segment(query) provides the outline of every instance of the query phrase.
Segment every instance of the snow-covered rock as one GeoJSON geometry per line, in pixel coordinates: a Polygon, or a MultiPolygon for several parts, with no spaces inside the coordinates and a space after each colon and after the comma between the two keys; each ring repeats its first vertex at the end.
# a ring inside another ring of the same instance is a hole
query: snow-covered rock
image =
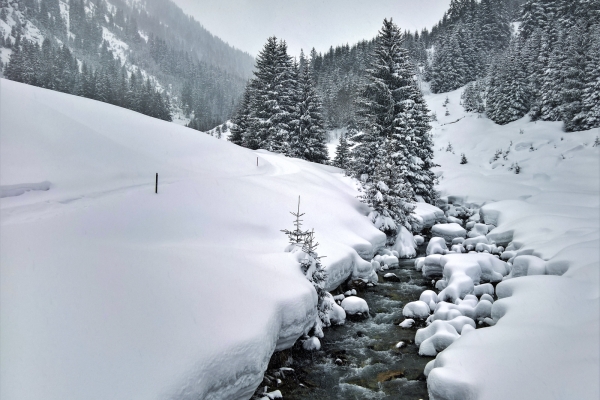
{"type": "Polygon", "coordinates": [[[460,237],[464,238],[467,234],[466,230],[460,225],[456,223],[449,223],[447,224],[440,224],[434,225],[431,229],[432,236],[444,238],[445,242],[450,244],[454,238],[460,237]]]}
{"type": "Polygon", "coordinates": [[[440,237],[433,237],[429,242],[426,251],[427,256],[434,254],[445,254],[448,250],[447,248],[445,239],[440,237]]]}
{"type": "Polygon", "coordinates": [[[308,351],[316,351],[320,350],[321,346],[321,344],[319,338],[313,336],[303,341],[302,344],[303,349],[304,349],[308,351]]]}
{"type": "Polygon", "coordinates": [[[513,263],[511,274],[512,277],[515,277],[531,275],[546,275],[546,262],[538,257],[530,255],[521,255],[514,258],[513,263]]]}
{"type": "Polygon", "coordinates": [[[345,322],[346,318],[346,314],[343,308],[336,303],[333,303],[331,308],[328,313],[329,318],[332,324],[337,325],[343,325],[345,322]]]}
{"type": "Polygon", "coordinates": [[[414,319],[410,318],[407,318],[399,324],[399,326],[406,329],[411,328],[414,324],[415,323],[414,319]]]}
{"type": "Polygon", "coordinates": [[[369,308],[367,302],[363,299],[355,296],[351,296],[346,298],[342,301],[341,306],[347,314],[351,315],[360,314],[358,313],[364,314],[368,314],[369,308]]]}
{"type": "Polygon", "coordinates": [[[439,352],[445,349],[457,339],[460,337],[460,336],[454,327],[446,321],[435,321],[427,327],[418,330],[415,337],[415,344],[419,345],[419,354],[425,356],[435,356],[439,352]]]}
{"type": "Polygon", "coordinates": [[[415,204],[415,208],[413,214],[417,222],[417,225],[415,231],[418,232],[422,231],[423,229],[430,228],[437,222],[441,221],[445,221],[445,216],[443,211],[437,207],[426,203],[419,202],[415,204]]]}
{"type": "MultiPolygon", "coordinates": [[[[411,232],[409,232],[406,228],[402,226],[394,244],[392,247],[393,250],[397,251],[400,258],[414,258],[416,255],[416,250],[417,244],[411,232]]],[[[396,264],[398,264],[398,260],[396,260],[396,264]]]]}
{"type": "Polygon", "coordinates": [[[470,238],[474,238],[487,235],[488,231],[488,227],[484,224],[480,223],[476,223],[471,229],[468,234],[469,239],[470,238]]]}
{"type": "Polygon", "coordinates": [[[403,315],[405,318],[418,319],[426,319],[430,313],[430,309],[427,303],[423,301],[415,301],[409,303],[404,306],[403,311],[403,315]]]}

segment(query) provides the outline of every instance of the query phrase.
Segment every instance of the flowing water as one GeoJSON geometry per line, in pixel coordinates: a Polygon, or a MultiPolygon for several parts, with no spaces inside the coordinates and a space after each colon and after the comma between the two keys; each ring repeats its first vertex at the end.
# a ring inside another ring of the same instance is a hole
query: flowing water
{"type": "Polygon", "coordinates": [[[402,307],[409,302],[418,300],[422,291],[432,287],[413,266],[413,260],[401,260],[398,268],[379,273],[379,285],[372,287],[358,288],[358,296],[366,300],[370,309],[370,317],[362,320],[347,320],[345,325],[331,327],[324,330],[325,336],[321,341],[322,347],[320,351],[310,353],[302,350],[298,346],[273,358],[267,375],[275,380],[281,378],[279,386],[269,384],[269,390],[280,389],[285,399],[428,399],[427,390],[423,369],[431,357],[418,356],[418,347],[413,343],[417,326],[410,329],[403,329],[397,325],[403,320],[402,307]],[[391,271],[400,278],[400,282],[385,281],[382,276],[391,271]],[[276,369],[282,366],[291,367],[294,371],[276,369]],[[396,344],[401,341],[405,342],[405,347],[397,348],[396,344]]]}

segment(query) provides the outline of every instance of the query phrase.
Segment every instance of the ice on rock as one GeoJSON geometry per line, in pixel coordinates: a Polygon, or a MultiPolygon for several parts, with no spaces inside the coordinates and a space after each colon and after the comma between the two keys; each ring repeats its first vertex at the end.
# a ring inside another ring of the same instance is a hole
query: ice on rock
{"type": "Polygon", "coordinates": [[[308,351],[316,351],[320,350],[321,346],[320,341],[318,338],[313,336],[308,339],[304,340],[302,344],[303,348],[308,351]]]}
{"type": "MultiPolygon", "coordinates": [[[[412,234],[403,226],[402,226],[394,244],[391,248],[396,251],[400,258],[412,258],[416,256],[416,251],[417,245],[415,239],[412,234]]],[[[398,260],[396,258],[396,264],[398,264],[398,260]]]]}
{"type": "Polygon", "coordinates": [[[456,223],[449,223],[445,224],[440,224],[434,225],[431,229],[432,236],[444,238],[447,243],[452,243],[452,240],[457,237],[466,237],[467,232],[462,226],[456,223]]]}
{"type": "Polygon", "coordinates": [[[470,238],[474,238],[480,236],[485,236],[488,232],[488,227],[484,224],[480,223],[476,223],[470,231],[469,230],[468,237],[470,238]]]}
{"type": "Polygon", "coordinates": [[[352,297],[347,297],[342,301],[341,306],[346,313],[346,314],[353,315],[361,313],[364,314],[368,314],[369,308],[367,303],[364,299],[354,296],[350,296],[352,297]]]}
{"type": "Polygon", "coordinates": [[[474,294],[477,296],[481,296],[485,294],[492,296],[494,295],[494,289],[493,285],[489,283],[485,283],[485,284],[478,285],[474,287],[474,294]]]}
{"type": "Polygon", "coordinates": [[[406,329],[411,328],[414,324],[415,323],[414,319],[410,318],[407,318],[399,324],[399,326],[406,329]]]}
{"type": "Polygon", "coordinates": [[[486,293],[485,293],[481,296],[480,300],[484,300],[488,301],[493,304],[494,303],[494,299],[493,298],[490,294],[486,293]]]}
{"type": "Polygon", "coordinates": [[[410,302],[404,306],[403,311],[403,315],[405,318],[420,319],[425,319],[429,316],[430,312],[429,306],[425,301],[418,301],[410,302]]]}
{"type": "Polygon", "coordinates": [[[530,255],[520,255],[515,257],[513,261],[512,273],[512,277],[526,276],[533,275],[546,275],[546,262],[538,257],[530,255]]]}
{"type": "Polygon", "coordinates": [[[476,324],[475,324],[474,320],[466,316],[460,316],[456,317],[446,322],[454,327],[459,334],[462,334],[462,332],[465,326],[471,326],[472,328],[476,328],[476,324]]]}
{"type": "Polygon", "coordinates": [[[334,325],[342,325],[345,323],[346,317],[346,313],[342,307],[336,303],[332,303],[332,308],[328,311],[328,315],[330,322],[334,325]]]}
{"type": "Polygon", "coordinates": [[[429,242],[426,251],[427,256],[434,254],[445,254],[448,250],[445,239],[440,237],[433,237],[429,242]]]}
{"type": "Polygon", "coordinates": [[[419,235],[414,235],[415,244],[418,246],[422,245],[423,244],[425,240],[423,236],[419,235]]]}
{"type": "Polygon", "coordinates": [[[433,321],[428,327],[419,329],[416,334],[415,339],[415,344],[419,346],[419,354],[426,356],[435,356],[439,352],[445,349],[456,340],[460,336],[454,327],[446,321],[433,321]]]}

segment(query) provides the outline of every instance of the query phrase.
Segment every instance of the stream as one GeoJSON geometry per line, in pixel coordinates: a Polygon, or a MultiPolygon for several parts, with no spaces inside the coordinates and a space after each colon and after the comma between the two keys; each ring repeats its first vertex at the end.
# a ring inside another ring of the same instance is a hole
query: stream
{"type": "Polygon", "coordinates": [[[421,325],[405,330],[397,325],[404,320],[401,308],[409,302],[417,300],[423,291],[431,288],[430,282],[423,278],[422,274],[414,269],[414,260],[401,260],[398,267],[379,273],[379,285],[372,287],[355,287],[359,296],[368,302],[370,313],[369,318],[359,320],[348,318],[345,325],[330,327],[324,330],[325,336],[321,341],[322,347],[320,351],[306,352],[298,344],[290,350],[274,354],[266,374],[267,379],[274,383],[280,378],[279,384],[269,384],[269,390],[280,390],[285,399],[428,399],[427,386],[423,371],[426,364],[433,358],[419,356],[414,340],[416,331],[421,325]],[[401,282],[384,281],[383,275],[390,272],[396,274],[401,282]],[[401,341],[405,342],[405,347],[397,348],[396,344],[401,341]]]}

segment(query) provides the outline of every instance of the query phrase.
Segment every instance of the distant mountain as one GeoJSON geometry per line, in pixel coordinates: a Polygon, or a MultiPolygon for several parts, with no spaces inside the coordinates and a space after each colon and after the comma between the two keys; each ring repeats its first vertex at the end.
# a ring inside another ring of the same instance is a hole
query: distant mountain
{"type": "Polygon", "coordinates": [[[169,0],[0,0],[0,46],[3,75],[9,79],[95,99],[135,110],[158,118],[170,120],[174,117],[181,124],[194,117],[194,128],[207,130],[227,120],[231,115],[253,70],[254,60],[250,55],[232,47],[206,30],[202,25],[169,0]]]}

